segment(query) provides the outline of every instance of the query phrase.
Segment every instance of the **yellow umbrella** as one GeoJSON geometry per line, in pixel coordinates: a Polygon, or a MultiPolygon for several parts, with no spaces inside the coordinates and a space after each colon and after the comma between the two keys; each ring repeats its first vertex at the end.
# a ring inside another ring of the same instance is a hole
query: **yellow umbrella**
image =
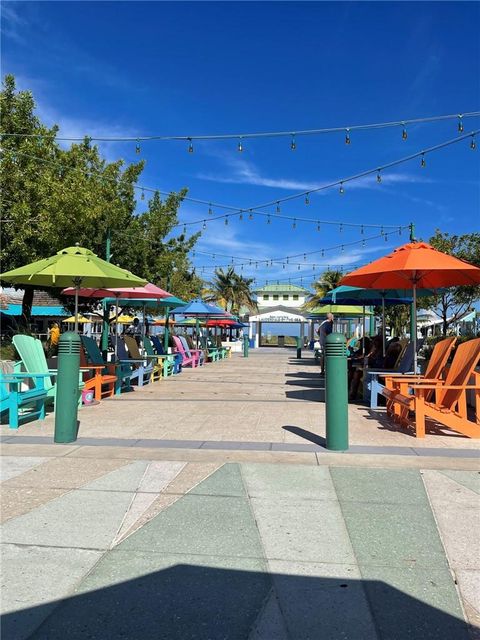
{"type": "Polygon", "coordinates": [[[120,315],[117,320],[117,323],[122,324],[129,324],[133,323],[134,319],[134,317],[133,316],[125,315],[120,315]]]}
{"type": "MultiPolygon", "coordinates": [[[[92,320],[85,317],[79,314],[77,322],[80,324],[92,322],[92,320]]],[[[62,320],[62,322],[69,323],[75,323],[75,316],[72,316],[64,320],[62,320]]]]}

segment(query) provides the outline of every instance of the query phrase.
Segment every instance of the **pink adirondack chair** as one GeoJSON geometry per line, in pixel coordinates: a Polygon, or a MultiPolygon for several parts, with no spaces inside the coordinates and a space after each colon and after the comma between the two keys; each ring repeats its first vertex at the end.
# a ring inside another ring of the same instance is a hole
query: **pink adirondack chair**
{"type": "Polygon", "coordinates": [[[199,366],[199,354],[192,354],[188,355],[180,339],[176,336],[172,336],[175,346],[176,350],[182,357],[182,366],[186,366],[189,365],[193,368],[199,366]]]}

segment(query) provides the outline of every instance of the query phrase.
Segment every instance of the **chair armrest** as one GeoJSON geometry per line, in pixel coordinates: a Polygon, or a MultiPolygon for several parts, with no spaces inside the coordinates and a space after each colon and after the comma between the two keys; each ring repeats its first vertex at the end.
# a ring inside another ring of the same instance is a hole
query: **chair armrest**
{"type": "Polygon", "coordinates": [[[18,372],[20,373],[14,372],[7,373],[0,373],[0,380],[7,382],[11,379],[16,379],[41,378],[46,378],[50,377],[50,373],[40,373],[18,372]]]}
{"type": "Polygon", "coordinates": [[[423,385],[418,383],[416,384],[412,384],[411,387],[414,390],[422,390],[437,389],[441,391],[448,389],[475,390],[480,390],[480,385],[445,385],[441,384],[433,385],[431,384],[427,385],[423,385]]]}

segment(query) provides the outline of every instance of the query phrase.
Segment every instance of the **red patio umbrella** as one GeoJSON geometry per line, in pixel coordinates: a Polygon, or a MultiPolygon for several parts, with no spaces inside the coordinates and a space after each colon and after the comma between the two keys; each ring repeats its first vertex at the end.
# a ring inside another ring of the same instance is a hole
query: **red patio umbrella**
{"type": "Polygon", "coordinates": [[[414,310],[414,328],[413,335],[415,359],[415,371],[417,366],[416,343],[417,338],[416,313],[416,289],[438,289],[451,286],[471,286],[480,284],[480,268],[452,256],[439,251],[427,243],[421,242],[410,242],[396,249],[391,253],[344,276],[339,284],[374,289],[386,290],[391,289],[412,289],[414,310]]]}

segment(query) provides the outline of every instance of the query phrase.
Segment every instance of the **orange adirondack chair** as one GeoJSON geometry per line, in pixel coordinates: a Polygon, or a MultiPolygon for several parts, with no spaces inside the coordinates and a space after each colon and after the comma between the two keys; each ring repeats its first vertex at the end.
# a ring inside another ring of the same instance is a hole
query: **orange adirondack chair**
{"type": "MultiPolygon", "coordinates": [[[[387,414],[396,416],[401,419],[402,415],[402,404],[395,402],[395,396],[399,393],[403,396],[408,395],[408,388],[411,384],[417,382],[430,383],[436,383],[441,380],[450,354],[456,342],[457,337],[449,337],[437,343],[434,347],[428,364],[424,374],[420,375],[385,374],[385,387],[382,394],[387,400],[387,414]]],[[[433,395],[433,391],[431,389],[425,396],[425,400],[430,400],[433,395]]]]}
{"type": "Polygon", "coordinates": [[[84,390],[94,389],[94,397],[96,401],[100,401],[104,397],[113,397],[115,390],[115,384],[117,380],[117,376],[110,373],[103,373],[108,370],[106,365],[95,365],[88,362],[83,346],[80,350],[80,365],[81,369],[88,369],[88,372],[83,373],[84,390]]]}
{"type": "Polygon", "coordinates": [[[401,403],[405,408],[416,411],[414,425],[417,438],[425,438],[425,423],[427,416],[453,430],[472,438],[480,438],[480,374],[474,371],[480,357],[480,337],[461,344],[458,348],[445,380],[438,380],[434,383],[422,382],[413,383],[409,386],[414,390],[414,395],[404,396],[398,392],[395,397],[395,401],[401,403]],[[466,393],[470,389],[475,390],[476,412],[475,421],[468,420],[467,412],[466,393]],[[473,375],[475,384],[468,385],[473,375]]]}

